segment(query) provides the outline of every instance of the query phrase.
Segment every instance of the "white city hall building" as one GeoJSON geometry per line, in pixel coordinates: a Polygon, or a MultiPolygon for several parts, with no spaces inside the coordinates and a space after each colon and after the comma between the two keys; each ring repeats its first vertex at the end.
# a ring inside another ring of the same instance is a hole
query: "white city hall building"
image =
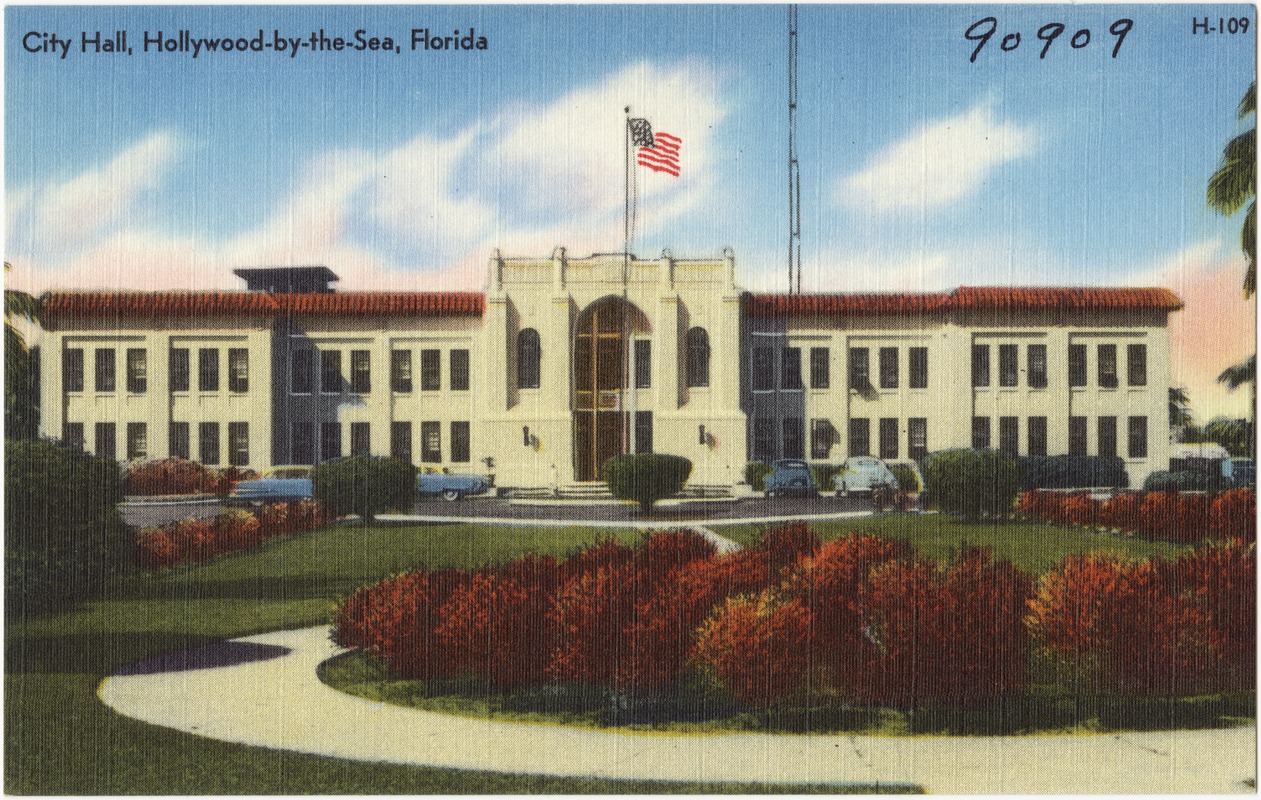
{"type": "Polygon", "coordinates": [[[393,455],[425,467],[492,474],[498,488],[560,487],[599,479],[601,464],[620,452],[664,452],[691,459],[693,486],[730,487],[742,480],[745,462],[795,458],[834,462],[862,453],[902,462],[952,447],[989,447],[1017,454],[1085,454],[1123,457],[1132,485],[1168,463],[1169,313],[1182,307],[1174,293],[1160,288],[960,288],[948,293],[778,295],[745,293],[737,286],[733,253],[714,260],[638,259],[617,254],[572,258],[558,248],[549,259],[492,257],[487,292],[335,292],[336,275],[324,267],[240,269],[248,288],[233,292],[53,292],[45,295],[41,391],[41,432],[113,458],[129,460],[178,456],[216,465],[310,464],[349,454],[393,455]]]}

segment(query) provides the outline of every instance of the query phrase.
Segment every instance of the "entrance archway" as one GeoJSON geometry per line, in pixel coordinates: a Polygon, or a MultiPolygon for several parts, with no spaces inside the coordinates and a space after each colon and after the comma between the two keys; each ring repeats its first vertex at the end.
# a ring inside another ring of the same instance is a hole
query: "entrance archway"
{"type": "Polygon", "coordinates": [[[632,409],[627,407],[626,396],[631,388],[629,362],[631,338],[649,334],[649,323],[643,312],[627,301],[617,297],[606,297],[592,304],[578,317],[573,353],[574,397],[574,456],[575,476],[580,481],[599,481],[601,467],[610,457],[629,451],[631,434],[628,423],[632,409]]]}

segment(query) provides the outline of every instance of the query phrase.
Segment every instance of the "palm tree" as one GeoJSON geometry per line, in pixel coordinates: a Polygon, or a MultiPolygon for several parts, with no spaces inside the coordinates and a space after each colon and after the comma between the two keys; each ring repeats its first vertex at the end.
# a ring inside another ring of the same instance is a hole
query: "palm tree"
{"type": "MultiPolygon", "coordinates": [[[[1207,188],[1207,201],[1210,207],[1227,216],[1231,216],[1248,203],[1241,233],[1241,245],[1247,261],[1244,289],[1245,298],[1252,296],[1256,288],[1256,224],[1255,195],[1256,173],[1256,130],[1255,125],[1231,140],[1224,150],[1220,166],[1210,179],[1207,188]]],[[[1256,113],[1256,85],[1255,80],[1245,93],[1237,111],[1240,120],[1256,113]]]]}
{"type": "MultiPolygon", "coordinates": [[[[4,293],[5,297],[5,426],[6,438],[33,438],[36,434],[38,423],[37,376],[32,353],[21,333],[13,325],[11,321],[19,316],[37,324],[40,318],[40,300],[25,292],[7,289],[4,293]]],[[[10,264],[6,261],[4,266],[6,273],[10,268],[10,264]]]]}

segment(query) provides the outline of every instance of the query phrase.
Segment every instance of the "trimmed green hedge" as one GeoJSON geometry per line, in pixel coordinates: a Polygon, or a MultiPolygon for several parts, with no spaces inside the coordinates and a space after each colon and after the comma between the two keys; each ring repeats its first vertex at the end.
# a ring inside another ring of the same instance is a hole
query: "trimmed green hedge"
{"type": "Polygon", "coordinates": [[[679,455],[655,454],[616,455],[605,463],[604,472],[610,490],[617,498],[636,501],[644,512],[648,512],[656,501],[677,494],[686,482],[691,473],[693,463],[679,455]]]}
{"type": "Polygon", "coordinates": [[[1126,488],[1130,483],[1124,467],[1124,461],[1119,457],[1064,455],[1049,456],[1026,456],[1018,459],[1021,475],[1021,490],[1037,489],[1112,488],[1126,488]]]}
{"type": "Polygon", "coordinates": [[[766,477],[772,473],[773,469],[770,465],[759,462],[750,462],[746,464],[744,471],[744,481],[755,491],[764,491],[765,487],[764,482],[766,477]]]}
{"type": "Polygon", "coordinates": [[[1234,488],[1234,482],[1224,476],[1197,471],[1156,471],[1149,474],[1143,485],[1144,491],[1221,491],[1234,488]]]}
{"type": "Polygon", "coordinates": [[[389,510],[409,510],[417,495],[417,470],[415,466],[397,459],[374,456],[353,456],[317,466],[313,472],[313,494],[316,499],[324,502],[336,516],[356,514],[370,523],[378,513],[389,510]]]}
{"type": "Polygon", "coordinates": [[[915,471],[912,467],[906,464],[892,464],[889,468],[897,480],[899,490],[905,492],[914,494],[921,492],[923,488],[915,471]]]}
{"type": "Polygon", "coordinates": [[[1010,514],[1019,489],[1019,469],[1014,458],[992,450],[953,449],[931,454],[923,467],[926,505],[973,520],[986,516],[1005,516],[1010,514]]]}

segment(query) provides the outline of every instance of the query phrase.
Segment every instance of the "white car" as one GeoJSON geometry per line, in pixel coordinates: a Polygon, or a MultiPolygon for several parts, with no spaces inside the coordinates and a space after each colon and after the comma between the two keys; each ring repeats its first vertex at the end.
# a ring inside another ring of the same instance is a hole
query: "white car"
{"type": "Polygon", "coordinates": [[[885,486],[897,490],[898,481],[885,462],[873,456],[855,456],[846,459],[833,479],[833,485],[837,492],[843,495],[852,492],[870,492],[878,486],[885,486]]]}

